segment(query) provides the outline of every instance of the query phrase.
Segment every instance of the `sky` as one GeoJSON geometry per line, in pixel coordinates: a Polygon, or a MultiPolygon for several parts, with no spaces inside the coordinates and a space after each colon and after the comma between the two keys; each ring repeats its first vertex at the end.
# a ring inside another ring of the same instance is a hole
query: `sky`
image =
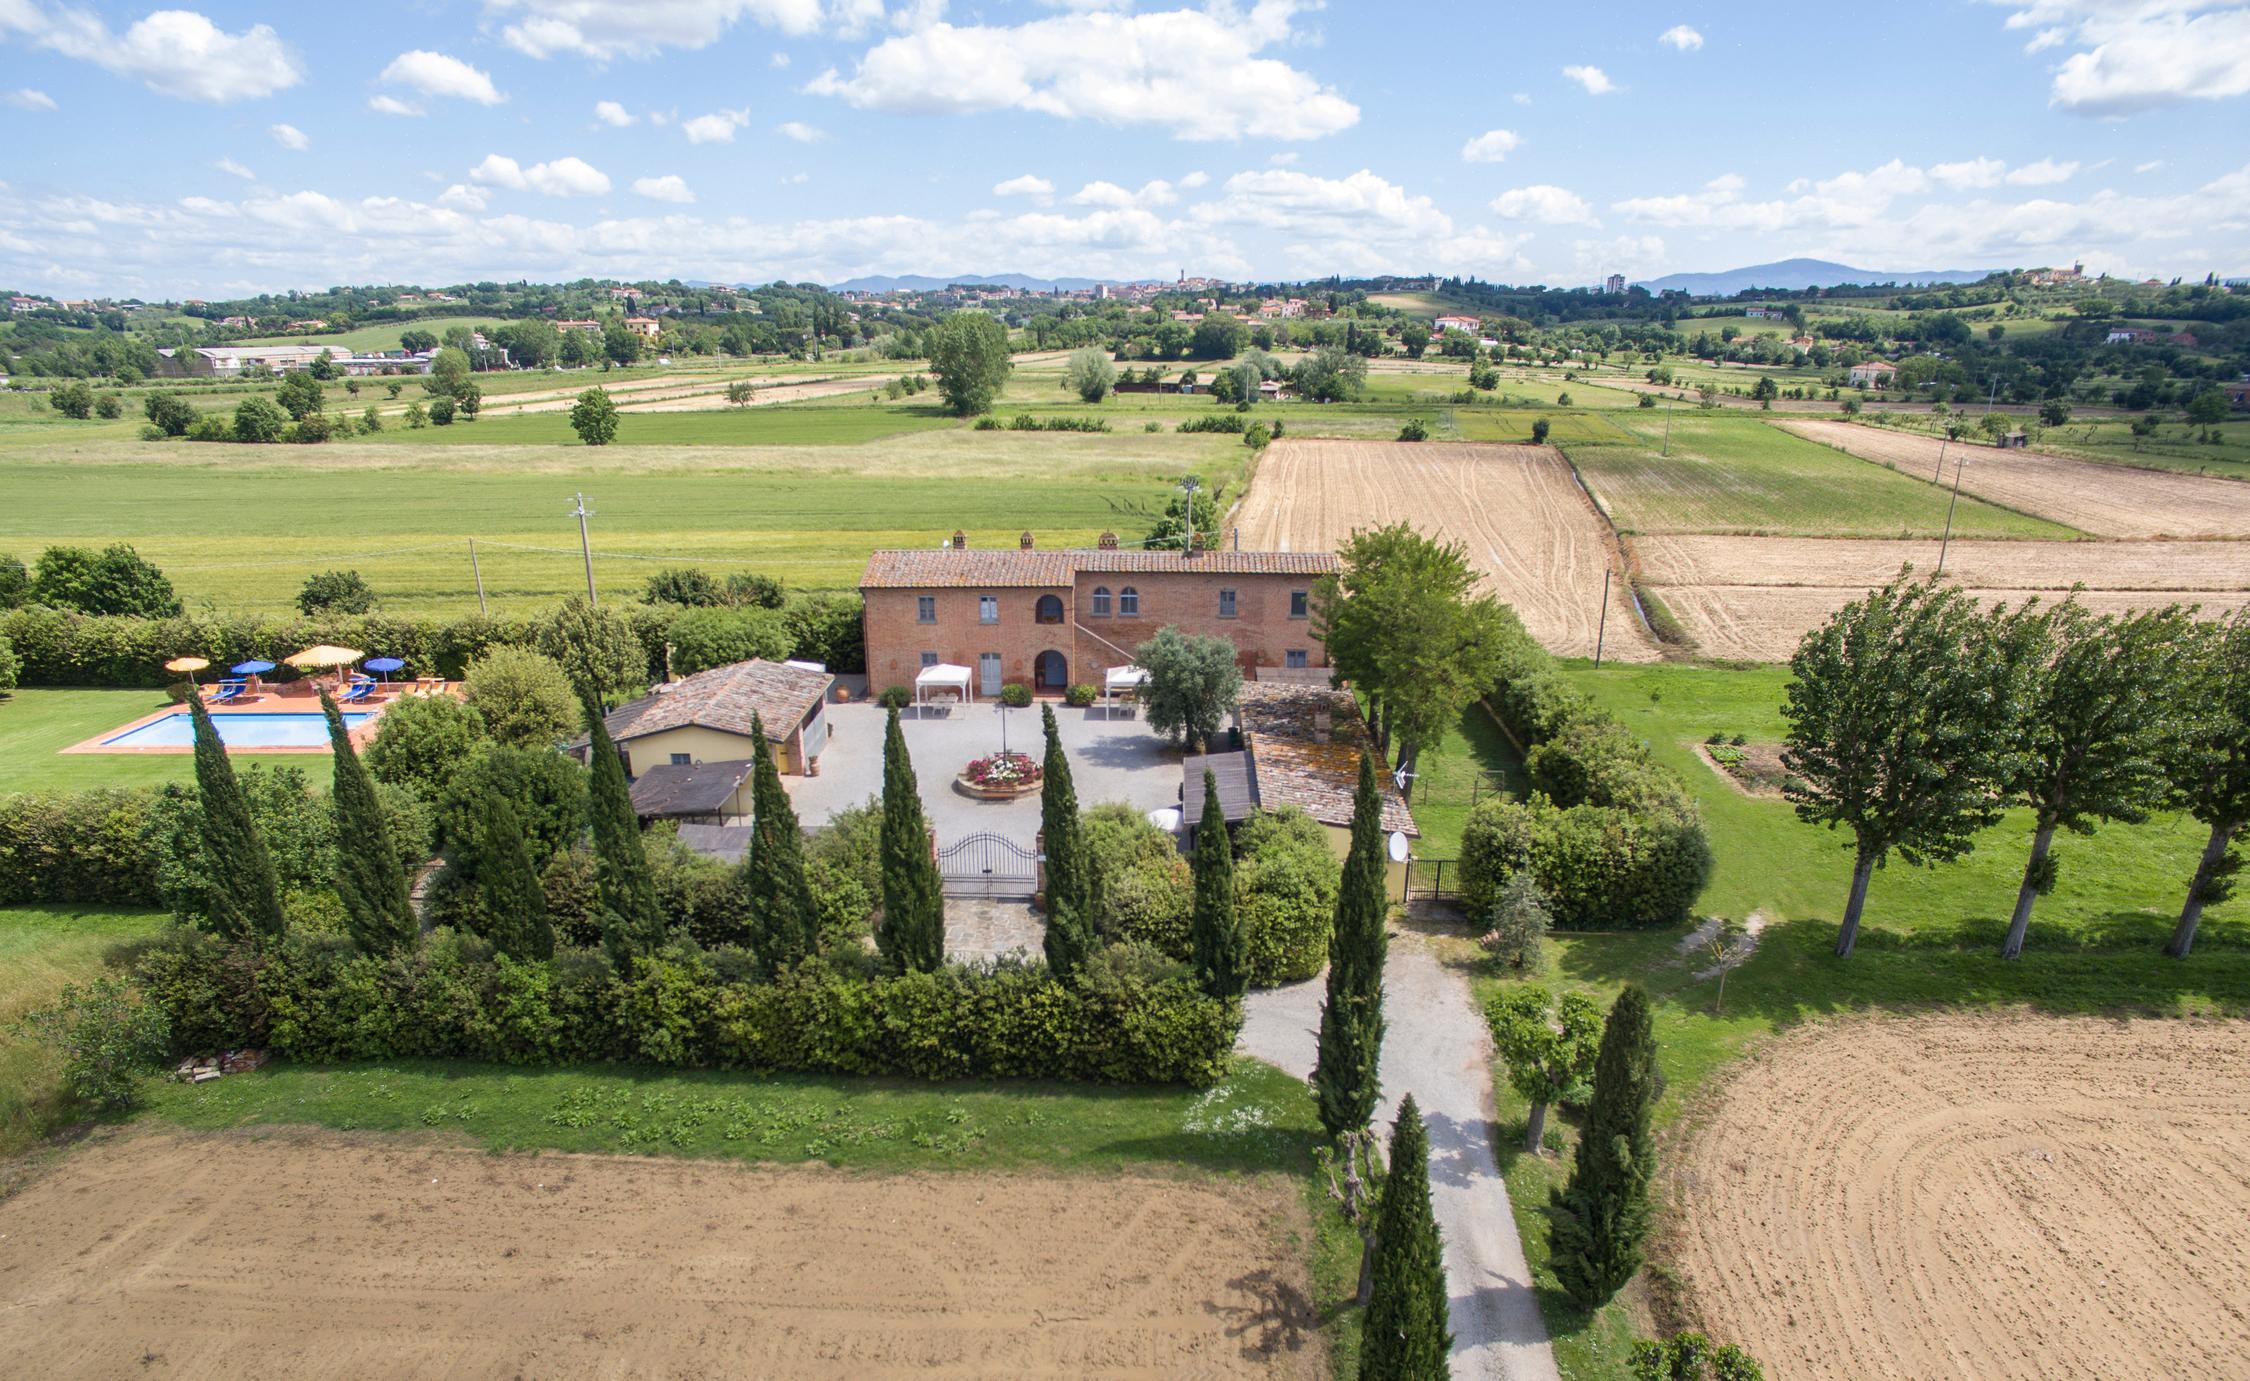
{"type": "Polygon", "coordinates": [[[392,0],[380,6],[199,3],[200,8],[0,0],[0,288],[67,296],[215,297],[342,284],[579,278],[835,281],[872,272],[1261,279],[1428,272],[1568,286],[1809,256],[1889,271],[2067,265],[2139,277],[2250,273],[2250,0],[1904,0],[1854,9],[1792,2],[1528,5],[1509,0],[1011,0],[392,0]]]}

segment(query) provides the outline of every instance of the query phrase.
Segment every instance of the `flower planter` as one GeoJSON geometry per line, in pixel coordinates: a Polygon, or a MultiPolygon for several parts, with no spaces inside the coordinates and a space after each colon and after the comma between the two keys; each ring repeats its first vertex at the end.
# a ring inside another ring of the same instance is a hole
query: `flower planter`
{"type": "Polygon", "coordinates": [[[1039,781],[1028,781],[1009,784],[981,784],[974,782],[966,775],[955,777],[954,788],[962,794],[979,800],[1012,800],[1038,792],[1041,787],[1039,781]]]}
{"type": "Polygon", "coordinates": [[[971,761],[955,780],[955,790],[977,799],[992,800],[1011,800],[1036,792],[1040,787],[1042,773],[1039,765],[1024,753],[1006,752],[971,761]]]}

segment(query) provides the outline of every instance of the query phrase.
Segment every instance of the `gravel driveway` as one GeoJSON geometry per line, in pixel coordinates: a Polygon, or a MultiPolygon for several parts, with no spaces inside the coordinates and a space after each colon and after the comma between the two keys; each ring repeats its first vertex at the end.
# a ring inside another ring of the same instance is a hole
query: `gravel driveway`
{"type": "MultiPolygon", "coordinates": [[[[1429,1128],[1433,1209],[1443,1235],[1454,1343],[1451,1367],[1456,1378],[1491,1377],[1520,1381],[1558,1381],[1557,1371],[1497,1162],[1488,1030],[1465,981],[1445,969],[1419,934],[1393,927],[1386,968],[1385,1007],[1388,1022],[1381,1060],[1382,1097],[1377,1124],[1386,1136],[1400,1095],[1412,1092],[1429,1128]]],[[[1307,1077],[1315,1064],[1324,979],[1251,993],[1237,1050],[1307,1077]]]]}

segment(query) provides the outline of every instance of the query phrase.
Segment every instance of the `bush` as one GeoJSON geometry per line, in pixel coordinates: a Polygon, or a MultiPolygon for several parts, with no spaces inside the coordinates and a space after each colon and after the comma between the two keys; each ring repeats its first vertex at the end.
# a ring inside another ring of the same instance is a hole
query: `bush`
{"type": "Polygon", "coordinates": [[[1027,708],[1032,702],[1033,696],[1029,688],[1019,683],[1010,683],[1003,686],[999,694],[999,699],[1002,705],[1012,708],[1027,708]]]}
{"type": "Polygon", "coordinates": [[[1196,416],[1178,424],[1177,431],[1184,433],[1221,433],[1244,434],[1250,424],[1243,416],[1235,412],[1220,412],[1196,416]]]}
{"type": "Polygon", "coordinates": [[[233,423],[234,441],[252,444],[265,444],[279,441],[289,420],[280,407],[263,397],[251,397],[239,404],[235,410],[233,423]]]}
{"type": "Polygon", "coordinates": [[[1341,873],[1341,861],[1329,848],[1324,829],[1299,809],[1258,810],[1238,829],[1236,842],[1241,861],[1235,871],[1237,904],[1247,942],[1250,980],[1255,987],[1311,978],[1325,965],[1341,873]]]}
{"type": "Polygon", "coordinates": [[[1098,697],[1097,689],[1090,684],[1079,683],[1071,685],[1066,689],[1064,699],[1069,706],[1076,708],[1087,708],[1094,704],[1098,697]]]}
{"type": "Polygon", "coordinates": [[[1631,1381],[1763,1381],[1764,1374],[1760,1365],[1746,1352],[1733,1344],[1713,1345],[1705,1335],[1691,1331],[1678,1333],[1668,1339],[1635,1339],[1628,1364],[1631,1381]]]}
{"type": "Polygon", "coordinates": [[[402,699],[390,705],[380,719],[375,737],[363,753],[370,773],[379,782],[413,787],[429,800],[441,799],[457,774],[487,742],[483,718],[475,708],[449,695],[402,699]]]}
{"type": "Polygon", "coordinates": [[[1713,858],[1701,822],[1690,813],[1649,812],[1590,805],[1561,808],[1537,796],[1528,804],[1492,799],[1477,804],[1464,827],[1461,857],[1462,904],[1470,915],[1486,914],[1497,904],[1504,884],[1518,871],[1529,871],[1546,893],[1556,925],[1567,929],[1662,928],[1684,921],[1708,877],[1713,858]]]}
{"type": "Polygon", "coordinates": [[[1531,440],[1533,444],[1545,444],[1551,431],[1551,422],[1545,418],[1534,419],[1531,430],[1531,440]]]}
{"type": "Polygon", "coordinates": [[[1022,1078],[1208,1086],[1225,1074],[1241,1020],[1240,1005],[1212,999],[1144,955],[1122,954],[1070,984],[1055,983],[1037,961],[869,978],[812,960],[765,984],[748,984],[721,975],[722,955],[675,947],[621,978],[595,951],[564,950],[551,963],[501,960],[473,936],[439,932],[412,954],[384,963],[305,937],[259,948],[180,931],[144,956],[139,975],[155,1006],[172,1019],[175,1042],[186,1049],[259,1044],[286,1058],[315,1062],[435,1057],[556,1065],[616,1059],[675,1066],[950,1079],[1022,1078]]]}
{"type": "Polygon", "coordinates": [[[1429,434],[1427,426],[1421,418],[1410,418],[1402,427],[1396,440],[1403,442],[1421,442],[1427,440],[1429,434]]]}
{"type": "Polygon", "coordinates": [[[154,852],[143,843],[151,827],[153,792],[107,788],[69,794],[43,793],[0,797],[0,904],[57,903],[152,907],[162,904],[154,852]]]}
{"type": "Polygon", "coordinates": [[[786,618],[777,611],[766,609],[695,608],[675,618],[671,626],[671,670],[676,674],[685,675],[756,658],[777,661],[790,657],[794,645],[786,618]]]}
{"type": "Polygon", "coordinates": [[[12,643],[4,634],[0,634],[0,697],[16,689],[21,670],[21,660],[16,656],[12,643]]]}
{"type": "Polygon", "coordinates": [[[326,613],[363,614],[368,612],[375,606],[375,596],[364,578],[355,570],[333,570],[314,574],[306,579],[296,598],[299,609],[308,616],[326,613]]]}
{"type": "Polygon", "coordinates": [[[907,686],[893,685],[885,688],[875,697],[879,706],[886,709],[905,709],[913,703],[913,691],[907,686]]]}
{"type": "Polygon", "coordinates": [[[149,393],[144,403],[144,411],[149,422],[167,436],[182,436],[187,434],[197,419],[196,411],[182,394],[168,393],[149,393]]]}
{"type": "Polygon", "coordinates": [[[103,394],[95,404],[96,415],[105,420],[117,420],[123,416],[123,407],[121,399],[116,394],[103,394]]]}
{"type": "Polygon", "coordinates": [[[1144,858],[1133,861],[1104,879],[1100,893],[1099,931],[1111,943],[1129,942],[1145,945],[1167,956],[1184,961],[1189,954],[1193,903],[1192,875],[1188,863],[1167,841],[1168,858],[1144,858]]]}
{"type": "Polygon", "coordinates": [[[464,688],[466,700],[481,718],[486,731],[494,741],[507,746],[552,748],[572,738],[582,725],[582,706],[562,668],[551,659],[532,649],[502,646],[486,651],[467,671],[464,688]]]}
{"type": "Polygon", "coordinates": [[[165,1012],[120,978],[106,975],[85,986],[67,985],[53,1003],[26,1014],[17,1024],[17,1029],[56,1049],[63,1058],[65,1086],[76,1099],[101,1112],[129,1109],[137,1100],[139,1075],[155,1067],[171,1047],[170,1032],[165,1012]]]}

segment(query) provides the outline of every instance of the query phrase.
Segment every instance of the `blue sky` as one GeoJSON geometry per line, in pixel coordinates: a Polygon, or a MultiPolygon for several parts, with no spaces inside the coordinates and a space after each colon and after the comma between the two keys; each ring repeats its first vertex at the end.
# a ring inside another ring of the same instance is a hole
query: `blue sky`
{"type": "Polygon", "coordinates": [[[2138,276],[2250,271],[2250,5],[2243,0],[1901,0],[1845,18],[1840,7],[1774,3],[1574,5],[1185,0],[405,0],[382,6],[203,4],[196,9],[0,0],[0,286],[62,294],[218,295],[349,282],[673,276],[758,281],[905,272],[1293,278],[1381,271],[1471,273],[1502,282],[1571,284],[1813,255],[1884,270],[2069,263],[2138,276]]]}

